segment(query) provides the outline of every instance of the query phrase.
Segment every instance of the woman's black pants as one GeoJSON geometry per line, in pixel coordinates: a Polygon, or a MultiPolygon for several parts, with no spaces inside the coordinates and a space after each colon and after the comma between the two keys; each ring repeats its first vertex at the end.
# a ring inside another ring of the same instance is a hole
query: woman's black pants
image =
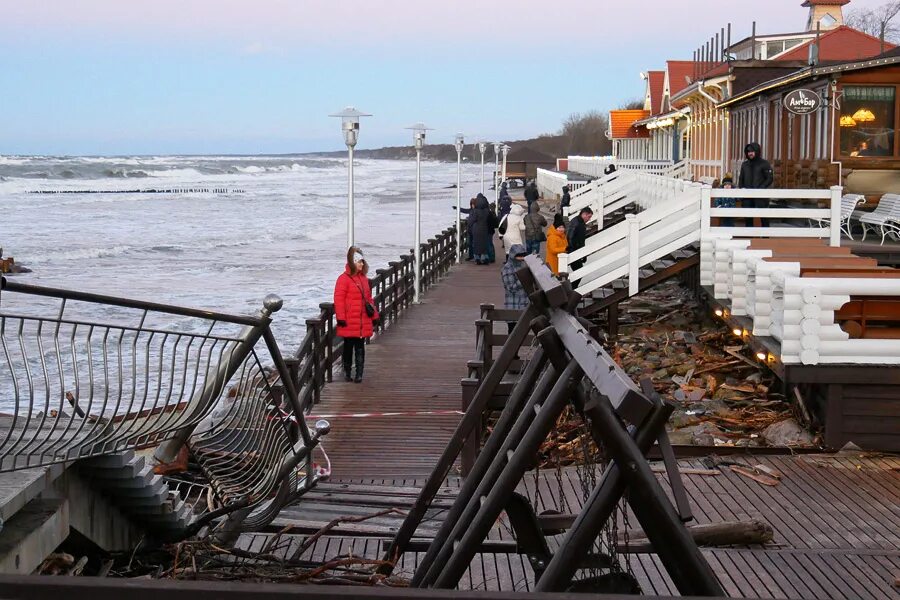
{"type": "Polygon", "coordinates": [[[357,337],[343,337],[342,361],[344,372],[347,377],[351,377],[351,366],[355,359],[356,368],[355,375],[355,379],[362,379],[365,359],[365,338],[357,337]]]}

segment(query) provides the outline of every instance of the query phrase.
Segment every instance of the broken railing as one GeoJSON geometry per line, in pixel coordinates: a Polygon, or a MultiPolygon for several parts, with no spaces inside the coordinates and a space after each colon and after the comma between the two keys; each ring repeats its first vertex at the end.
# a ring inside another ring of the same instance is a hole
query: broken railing
{"type": "MultiPolygon", "coordinates": [[[[675,407],[661,400],[648,380],[639,389],[589,333],[589,328],[575,313],[581,298],[566,281],[558,281],[537,257],[528,257],[517,274],[529,294],[530,304],[519,317],[497,357],[485,371],[458,426],[385,555],[386,565],[394,565],[409,548],[412,538],[469,437],[479,436],[479,424],[530,332],[537,340],[486,440],[425,555],[418,559],[412,587],[454,589],[504,511],[515,534],[518,551],[527,557],[536,577],[535,591],[608,591],[620,584],[635,592],[636,580],[617,556],[617,544],[610,542],[621,502],[627,502],[679,592],[684,595],[723,596],[721,585],[683,523],[693,518],[664,426],[675,407]],[[568,406],[581,417],[595,452],[605,463],[600,474],[581,481],[586,493],[582,510],[546,528],[529,499],[515,491],[534,462],[540,447],[568,406]],[[662,453],[675,501],[673,505],[644,457],[656,443],[662,453]],[[567,531],[555,551],[551,551],[548,539],[562,524],[567,531]],[[584,572],[599,572],[596,577],[583,577],[584,572]]],[[[384,565],[380,571],[386,575],[392,568],[384,565]]]]}
{"type": "Polygon", "coordinates": [[[312,451],[328,427],[312,433],[306,426],[294,384],[270,329],[271,315],[282,307],[278,296],[268,296],[258,316],[241,316],[101,295],[15,283],[4,278],[0,282],[0,472],[53,464],[155,447],[154,457],[161,466],[171,464],[188,449],[199,465],[214,500],[206,519],[240,510],[273,517],[278,505],[315,484],[312,451]]]}

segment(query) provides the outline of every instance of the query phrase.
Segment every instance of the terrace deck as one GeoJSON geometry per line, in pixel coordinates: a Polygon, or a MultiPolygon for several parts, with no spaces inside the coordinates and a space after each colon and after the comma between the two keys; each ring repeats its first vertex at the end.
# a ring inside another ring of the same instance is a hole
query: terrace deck
{"type": "MultiPolygon", "coordinates": [[[[854,454],[737,458],[779,470],[783,477],[777,486],[764,486],[722,466],[718,475],[684,473],[684,481],[699,524],[760,518],[771,525],[775,533],[774,541],[766,547],[707,549],[703,551],[727,593],[733,597],[762,598],[855,598],[878,599],[897,598],[896,578],[900,573],[900,458],[854,454]]],[[[296,534],[282,537],[278,552],[292,552],[312,531],[343,511],[337,492],[345,483],[370,503],[354,503],[354,514],[370,514],[384,509],[386,497],[400,510],[408,508],[421,481],[399,480],[337,482],[302,501],[299,507],[286,509],[271,527],[272,532],[294,524],[296,534]]],[[[511,546],[512,534],[503,520],[490,532],[494,547],[476,557],[462,581],[462,589],[497,591],[531,591],[535,578],[527,560],[503,545],[511,546]]],[[[349,554],[377,559],[400,516],[386,516],[363,523],[340,526],[310,548],[304,556],[318,560],[349,554]]],[[[576,468],[531,473],[519,490],[536,501],[538,513],[548,509],[577,512],[582,503],[582,492],[576,468]]],[[[627,555],[645,594],[677,595],[677,591],[654,554],[638,553],[627,555]]],[[[422,553],[406,553],[396,574],[410,577],[422,553]]],[[[240,545],[248,549],[261,549],[272,534],[245,535],[240,545]]],[[[451,477],[439,498],[438,509],[449,503],[460,480],[451,477]]],[[[416,537],[426,538],[434,532],[438,510],[421,527],[416,537]]],[[[680,466],[708,471],[701,460],[682,460],[680,466]]],[[[635,526],[633,514],[628,521],[635,526]]]]}

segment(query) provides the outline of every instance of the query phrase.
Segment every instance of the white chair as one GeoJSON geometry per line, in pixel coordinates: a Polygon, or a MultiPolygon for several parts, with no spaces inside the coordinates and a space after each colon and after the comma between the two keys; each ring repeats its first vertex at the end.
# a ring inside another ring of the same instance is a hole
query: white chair
{"type": "Polygon", "coordinates": [[[862,241],[864,241],[869,230],[881,233],[881,242],[882,246],[887,235],[897,236],[900,229],[900,194],[884,194],[873,212],[854,211],[852,214],[856,216],[863,229],[862,241]]]}
{"type": "MultiPolygon", "coordinates": [[[[841,199],[840,224],[840,230],[852,240],[854,239],[852,235],[850,219],[859,204],[865,201],[865,196],[860,194],[845,194],[841,199]]],[[[811,219],[811,225],[823,228],[830,228],[830,217],[816,219],[811,219]]]]}

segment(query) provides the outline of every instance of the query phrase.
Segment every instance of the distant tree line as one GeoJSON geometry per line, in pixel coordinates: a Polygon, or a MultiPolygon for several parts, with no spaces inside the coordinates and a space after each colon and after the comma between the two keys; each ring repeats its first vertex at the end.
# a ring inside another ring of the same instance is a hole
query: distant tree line
{"type": "MultiPolygon", "coordinates": [[[[573,113],[564,120],[558,135],[566,139],[568,146],[568,153],[574,155],[607,155],[612,153],[612,141],[608,138],[609,126],[609,118],[608,113],[594,110],[581,113],[573,113]]],[[[622,109],[641,109],[644,105],[644,101],[635,99],[624,103],[618,108],[622,109]]]]}

